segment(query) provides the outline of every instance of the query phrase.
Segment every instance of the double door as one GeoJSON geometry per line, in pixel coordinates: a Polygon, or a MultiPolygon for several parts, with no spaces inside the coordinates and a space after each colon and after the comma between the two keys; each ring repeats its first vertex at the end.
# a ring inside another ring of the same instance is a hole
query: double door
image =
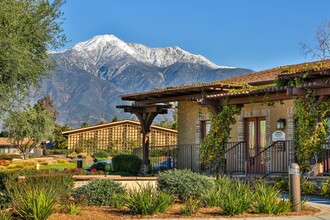
{"type": "Polygon", "coordinates": [[[265,172],[265,167],[264,163],[265,155],[261,154],[260,154],[266,147],[266,121],[265,117],[253,117],[249,118],[245,118],[245,131],[246,155],[245,155],[248,162],[248,172],[253,171],[265,172]]]}

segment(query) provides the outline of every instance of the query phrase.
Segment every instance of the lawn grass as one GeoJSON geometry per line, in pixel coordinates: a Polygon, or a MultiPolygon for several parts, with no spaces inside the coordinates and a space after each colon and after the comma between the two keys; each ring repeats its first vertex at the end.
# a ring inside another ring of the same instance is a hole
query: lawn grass
{"type": "MultiPolygon", "coordinates": [[[[68,168],[66,169],[76,168],[77,166],[77,164],[75,163],[58,163],[58,164],[42,165],[40,167],[41,170],[50,169],[61,169],[68,168]]],[[[84,168],[84,165],[83,166],[84,168]]]]}

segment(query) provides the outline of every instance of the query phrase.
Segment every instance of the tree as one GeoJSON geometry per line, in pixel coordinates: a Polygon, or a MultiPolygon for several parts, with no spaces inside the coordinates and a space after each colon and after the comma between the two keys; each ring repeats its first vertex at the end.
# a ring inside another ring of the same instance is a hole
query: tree
{"type": "Polygon", "coordinates": [[[68,146],[68,141],[66,137],[62,134],[62,132],[70,130],[69,126],[67,125],[63,125],[55,124],[55,128],[53,134],[54,132],[54,144],[55,148],[62,149],[66,149],[68,146]]]}
{"type": "Polygon", "coordinates": [[[61,18],[63,14],[60,9],[64,0],[53,0],[51,4],[49,0],[1,0],[0,3],[0,88],[0,116],[9,109],[19,106],[25,100],[31,89],[39,87],[39,83],[53,67],[48,50],[58,48],[64,45],[66,38],[61,27],[62,23],[61,18]]]}
{"type": "Polygon", "coordinates": [[[51,139],[53,135],[54,125],[54,121],[51,112],[47,110],[39,111],[28,106],[25,110],[18,110],[10,112],[4,122],[4,126],[8,132],[10,141],[15,148],[16,146],[24,156],[24,159],[27,159],[28,155],[31,150],[36,148],[40,146],[43,141],[51,139]]]}
{"type": "Polygon", "coordinates": [[[58,113],[55,109],[55,105],[54,102],[50,96],[51,95],[47,95],[45,96],[37,101],[37,102],[34,106],[34,108],[38,111],[49,110],[52,114],[54,121],[55,121],[58,115],[58,113]]]}
{"type": "Polygon", "coordinates": [[[81,126],[81,128],[84,128],[89,126],[89,123],[87,122],[83,122],[81,126]]]}
{"type": "Polygon", "coordinates": [[[316,58],[320,60],[325,60],[330,58],[330,20],[328,21],[323,23],[317,27],[316,32],[316,39],[317,43],[316,46],[312,46],[302,43],[301,44],[301,49],[302,53],[306,56],[311,54],[313,59],[316,58]]]}
{"type": "Polygon", "coordinates": [[[173,119],[171,120],[167,118],[165,118],[155,124],[157,126],[158,126],[171,129],[177,130],[177,118],[178,120],[177,114],[177,110],[175,107],[173,114],[173,119]]]}
{"type": "Polygon", "coordinates": [[[117,122],[118,120],[117,116],[113,116],[111,123],[112,122],[117,122]]]}

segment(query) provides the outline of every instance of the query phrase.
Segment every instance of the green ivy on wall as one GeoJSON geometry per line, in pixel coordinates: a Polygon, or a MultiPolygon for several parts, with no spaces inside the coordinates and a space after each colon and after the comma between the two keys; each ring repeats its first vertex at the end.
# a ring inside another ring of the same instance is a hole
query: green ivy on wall
{"type": "Polygon", "coordinates": [[[310,168],[310,159],[320,154],[328,131],[327,117],[330,113],[330,103],[329,99],[318,104],[318,101],[313,94],[313,90],[308,90],[308,91],[304,98],[296,98],[294,101],[294,113],[296,121],[295,133],[294,138],[295,136],[296,145],[295,149],[298,162],[300,166],[303,171],[308,171],[310,168]]]}
{"type": "Polygon", "coordinates": [[[241,109],[238,105],[228,105],[228,99],[223,99],[224,102],[219,113],[212,115],[211,122],[211,126],[209,134],[203,139],[200,148],[200,154],[202,161],[205,161],[206,166],[210,167],[211,163],[218,164],[223,158],[223,154],[226,149],[227,143],[230,137],[231,125],[235,124],[236,122],[235,116],[240,113],[241,109]]]}

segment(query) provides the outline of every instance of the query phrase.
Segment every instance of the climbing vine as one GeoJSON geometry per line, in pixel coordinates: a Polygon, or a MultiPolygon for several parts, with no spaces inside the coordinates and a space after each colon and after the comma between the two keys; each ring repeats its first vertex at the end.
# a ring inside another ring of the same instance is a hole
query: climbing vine
{"type": "MultiPolygon", "coordinates": [[[[294,136],[296,145],[295,147],[295,151],[301,170],[306,171],[310,170],[310,160],[320,154],[326,137],[328,136],[328,125],[327,121],[330,114],[330,102],[329,98],[324,100],[319,100],[319,98],[315,97],[315,90],[311,89],[308,89],[304,97],[298,97],[294,99],[294,105],[295,131],[294,136]]],[[[287,85],[296,88],[298,88],[307,81],[304,81],[311,71],[319,70],[326,67],[322,63],[311,67],[306,65],[297,70],[297,69],[292,68],[288,70],[282,70],[283,73],[290,72],[288,73],[305,72],[305,74],[299,77],[296,77],[291,80],[278,80],[276,85],[280,86],[287,85]]]]}
{"type": "Polygon", "coordinates": [[[324,142],[328,134],[327,133],[328,129],[327,118],[330,112],[330,104],[329,100],[323,101],[317,104],[318,100],[315,98],[313,90],[308,90],[306,96],[305,94],[305,99],[300,98],[296,98],[294,101],[295,116],[296,122],[295,132],[296,150],[296,155],[299,163],[302,170],[306,171],[310,169],[310,159],[320,154],[322,149],[322,145],[324,142]]]}
{"type": "Polygon", "coordinates": [[[212,115],[211,122],[211,126],[209,134],[204,138],[200,146],[201,159],[204,161],[206,166],[210,167],[211,163],[219,164],[223,158],[223,154],[226,148],[227,143],[229,139],[231,130],[231,125],[236,123],[235,115],[239,114],[241,109],[238,105],[228,105],[228,99],[223,99],[224,103],[219,113],[212,115]]]}

